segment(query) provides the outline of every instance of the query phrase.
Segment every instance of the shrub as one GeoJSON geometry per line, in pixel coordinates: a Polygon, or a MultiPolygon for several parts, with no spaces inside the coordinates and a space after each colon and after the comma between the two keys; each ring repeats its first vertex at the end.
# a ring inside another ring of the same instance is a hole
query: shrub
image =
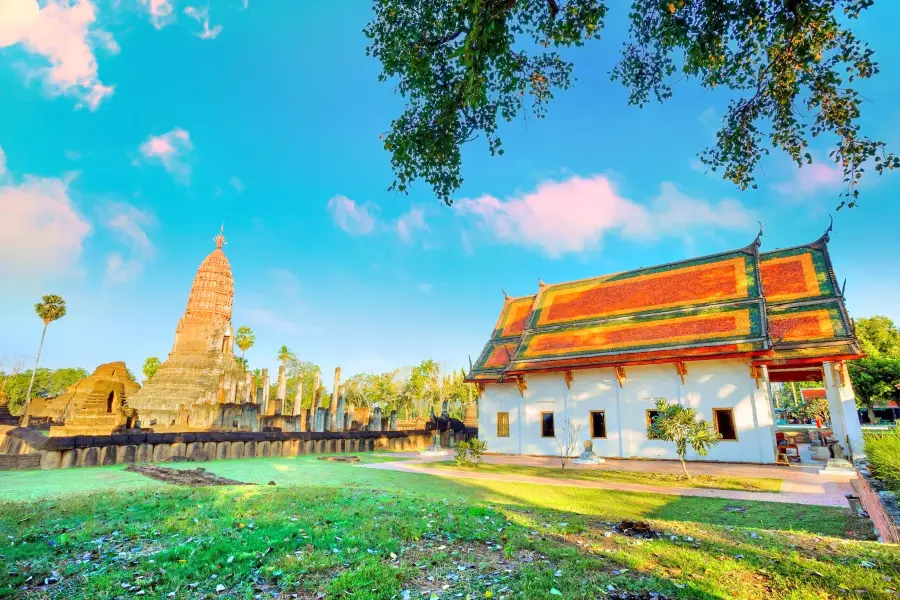
{"type": "Polygon", "coordinates": [[[891,431],[883,433],[877,433],[873,432],[865,434],[865,451],[873,474],[885,484],[892,491],[900,493],[900,425],[891,431]]]}
{"type": "Polygon", "coordinates": [[[487,448],[487,442],[474,438],[468,441],[457,441],[456,448],[455,465],[462,467],[477,467],[482,461],[483,455],[487,448]]]}

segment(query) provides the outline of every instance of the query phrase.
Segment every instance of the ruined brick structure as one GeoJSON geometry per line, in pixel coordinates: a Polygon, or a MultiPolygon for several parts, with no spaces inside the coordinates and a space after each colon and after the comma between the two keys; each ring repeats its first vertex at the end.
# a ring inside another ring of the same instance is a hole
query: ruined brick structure
{"type": "Polygon", "coordinates": [[[201,263],[194,278],[185,312],[177,324],[172,351],[157,372],[129,402],[129,406],[137,410],[141,426],[156,430],[256,429],[260,407],[252,401],[246,375],[235,361],[233,353],[233,331],[231,323],[234,285],[230,265],[222,249],[226,241],[221,231],[214,239],[216,247],[201,263]]]}

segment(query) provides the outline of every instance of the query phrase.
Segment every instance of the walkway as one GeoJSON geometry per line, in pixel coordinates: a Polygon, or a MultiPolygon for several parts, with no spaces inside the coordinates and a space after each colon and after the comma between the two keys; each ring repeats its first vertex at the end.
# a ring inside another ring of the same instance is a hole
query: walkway
{"type": "MultiPolygon", "coordinates": [[[[362,465],[361,468],[409,472],[445,477],[520,483],[589,488],[683,496],[718,498],[740,501],[749,500],[849,508],[845,493],[853,491],[847,475],[821,475],[816,472],[819,466],[777,467],[773,466],[706,463],[691,463],[692,472],[699,475],[746,477],[764,477],[782,479],[783,485],[780,493],[694,488],[667,487],[632,483],[551,478],[462,470],[429,468],[429,463],[451,460],[450,456],[420,457],[413,460],[362,465]]],[[[680,463],[665,461],[607,459],[606,463],[599,465],[571,465],[566,468],[669,473],[680,473],[680,463]]],[[[543,457],[494,455],[485,457],[485,463],[558,467],[558,459],[543,457]]],[[[388,455],[409,458],[409,453],[388,455]]]]}

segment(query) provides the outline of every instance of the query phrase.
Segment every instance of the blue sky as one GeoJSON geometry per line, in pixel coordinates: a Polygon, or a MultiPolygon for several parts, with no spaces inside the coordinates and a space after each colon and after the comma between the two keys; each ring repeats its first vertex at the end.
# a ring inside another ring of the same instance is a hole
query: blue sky
{"type": "MultiPolygon", "coordinates": [[[[553,100],[548,119],[520,119],[502,128],[505,156],[491,159],[479,141],[465,148],[464,184],[453,209],[440,206],[423,184],[407,195],[390,193],[391,163],[378,138],[404,105],[390,85],[377,83],[379,63],[366,56],[362,29],[370,18],[368,1],[321,3],[269,0],[213,0],[210,6],[166,0],[47,2],[5,0],[0,13],[0,358],[33,357],[42,325],[31,308],[44,292],[66,297],[68,316],[50,326],[41,363],[47,367],[85,366],[123,359],[137,373],[146,356],[167,356],[196,268],[214,246],[212,240],[223,220],[236,289],[233,322],[256,330],[257,343],[247,354],[254,367],[274,367],[276,350],[282,343],[329,372],[339,363],[347,374],[410,365],[428,356],[458,368],[477,355],[493,326],[502,302],[501,286],[514,296],[534,293],[538,281],[558,282],[743,247],[755,237],[758,219],[765,225],[764,250],[806,243],[821,235],[838,200],[840,179],[827,162],[798,171],[787,158],[775,153],[761,165],[758,191],[743,192],[697,168],[696,153],[711,142],[729,96],[680,82],[671,101],[639,109],[627,106],[624,88],[607,80],[626,32],[625,11],[615,6],[602,41],[568,53],[575,61],[576,85],[553,100]]],[[[884,313],[900,323],[899,176],[889,175],[867,181],[860,208],[837,212],[831,250],[838,277],[847,279],[848,306],[854,318],[884,313]]],[[[900,5],[881,1],[857,23],[856,31],[875,48],[882,73],[862,86],[866,132],[900,148],[900,50],[892,30],[900,15],[900,5]]],[[[827,144],[811,149],[819,159],[827,157],[827,144]]]]}

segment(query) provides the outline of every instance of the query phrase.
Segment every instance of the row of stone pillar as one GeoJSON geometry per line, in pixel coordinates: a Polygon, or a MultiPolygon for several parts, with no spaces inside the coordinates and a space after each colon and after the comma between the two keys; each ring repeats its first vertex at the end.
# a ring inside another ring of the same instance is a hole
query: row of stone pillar
{"type": "MultiPolygon", "coordinates": [[[[274,402],[270,402],[268,369],[263,369],[261,385],[257,392],[257,401],[260,405],[262,414],[268,416],[279,415],[300,417],[300,431],[327,432],[349,431],[353,427],[354,406],[346,404],[341,384],[341,366],[335,368],[331,401],[328,408],[320,407],[322,389],[317,371],[314,380],[312,405],[310,409],[302,409],[302,400],[303,388],[302,381],[298,383],[292,410],[290,415],[284,413],[287,380],[285,368],[283,364],[279,369],[274,402]]],[[[370,423],[360,423],[360,428],[369,431],[397,431],[397,410],[391,411],[386,424],[381,406],[372,409],[370,423]]]]}

